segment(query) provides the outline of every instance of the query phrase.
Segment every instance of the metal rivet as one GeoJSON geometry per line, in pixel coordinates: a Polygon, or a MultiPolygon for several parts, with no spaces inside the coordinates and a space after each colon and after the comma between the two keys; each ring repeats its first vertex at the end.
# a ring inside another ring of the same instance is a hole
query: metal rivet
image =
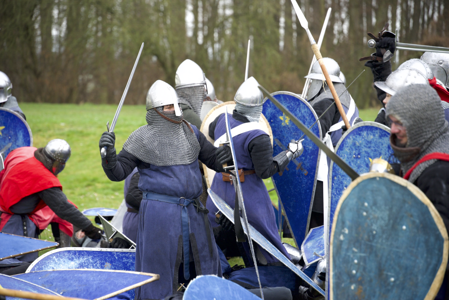
{"type": "Polygon", "coordinates": [[[356,260],[354,260],[354,263],[357,264],[359,262],[356,260]]]}
{"type": "Polygon", "coordinates": [[[373,231],[373,234],[376,234],[376,231],[373,231]]]}
{"type": "Polygon", "coordinates": [[[395,279],[394,278],[390,278],[390,281],[393,282],[394,282],[395,279]]]}
{"type": "Polygon", "coordinates": [[[406,226],[405,225],[401,228],[404,230],[406,230],[406,226]]]}
{"type": "Polygon", "coordinates": [[[355,274],[356,274],[356,270],[353,270],[352,273],[355,274]]]}
{"type": "Polygon", "coordinates": [[[363,212],[363,216],[366,216],[366,212],[363,212]]]}
{"type": "Polygon", "coordinates": [[[368,204],[366,201],[364,204],[367,208],[368,204]]]}
{"type": "Polygon", "coordinates": [[[352,284],[351,287],[352,290],[356,289],[355,288],[355,284],[352,284]]]}

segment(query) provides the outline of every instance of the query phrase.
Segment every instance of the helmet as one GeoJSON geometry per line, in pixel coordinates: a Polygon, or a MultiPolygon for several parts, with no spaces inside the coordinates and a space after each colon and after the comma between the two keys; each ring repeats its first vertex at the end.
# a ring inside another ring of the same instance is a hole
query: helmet
{"type": "Polygon", "coordinates": [[[427,63],[432,70],[436,78],[440,81],[447,87],[449,86],[449,54],[445,53],[426,52],[421,56],[421,60],[427,63]]]}
{"type": "Polygon", "coordinates": [[[46,156],[52,160],[52,167],[51,171],[56,175],[62,171],[65,167],[66,163],[70,157],[71,151],[69,144],[65,140],[59,139],[54,139],[49,142],[45,147],[43,152],[46,156]]]}
{"type": "Polygon", "coordinates": [[[256,106],[260,106],[264,104],[264,99],[263,95],[258,86],[259,86],[258,82],[254,77],[250,77],[240,86],[234,98],[236,102],[242,105],[251,107],[256,106]]]}
{"type": "Polygon", "coordinates": [[[214,101],[216,100],[216,96],[214,87],[210,81],[206,78],[207,93],[207,97],[205,98],[209,98],[210,101],[214,101]]]}
{"type": "Polygon", "coordinates": [[[393,72],[387,77],[386,81],[378,81],[374,82],[375,86],[384,91],[392,96],[402,87],[414,84],[424,84],[429,85],[429,81],[424,77],[418,71],[411,69],[403,69],[401,70],[397,70],[393,72]]]}
{"type": "MultiPolygon", "coordinates": [[[[327,81],[326,80],[322,72],[321,67],[319,61],[316,61],[312,66],[311,71],[309,75],[305,76],[305,78],[310,78],[311,80],[310,86],[306,97],[308,101],[309,100],[313,99],[318,93],[321,89],[323,85],[323,81],[327,81]]],[[[327,57],[322,59],[327,70],[330,76],[331,81],[337,83],[344,83],[344,75],[342,80],[340,77],[341,73],[340,68],[337,62],[333,59],[327,57]]]]}
{"type": "Polygon", "coordinates": [[[176,116],[181,116],[182,114],[179,107],[178,98],[177,94],[174,88],[167,83],[161,80],[157,80],[150,88],[147,94],[146,99],[146,107],[147,111],[154,108],[162,107],[166,105],[174,105],[175,113],[176,116]]]}
{"type": "Polygon", "coordinates": [[[206,86],[205,75],[200,66],[191,60],[186,58],[179,66],[176,72],[175,81],[176,85],[176,89],[181,88],[198,86],[202,85],[206,86]]]}
{"type": "Polygon", "coordinates": [[[401,64],[398,68],[398,70],[405,69],[412,69],[417,71],[424,77],[428,79],[433,79],[434,75],[427,63],[422,60],[418,59],[410,59],[401,64]]]}
{"type": "Polygon", "coordinates": [[[13,86],[8,76],[4,73],[0,71],[0,103],[3,103],[7,101],[8,99],[12,94],[12,88],[13,86]]]}
{"type": "Polygon", "coordinates": [[[342,74],[344,73],[340,71],[340,75],[339,78],[340,78],[342,83],[345,85],[346,85],[346,78],[344,74],[342,74]]]}

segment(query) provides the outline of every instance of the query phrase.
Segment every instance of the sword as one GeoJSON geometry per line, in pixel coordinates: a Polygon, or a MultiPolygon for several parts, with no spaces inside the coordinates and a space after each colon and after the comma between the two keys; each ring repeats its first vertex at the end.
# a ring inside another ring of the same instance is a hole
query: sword
{"type": "MultiPolygon", "coordinates": [[[[327,26],[330,16],[331,10],[333,9],[329,8],[324,21],[323,25],[318,41],[318,47],[320,50],[324,37],[324,36],[327,26]]],[[[305,99],[306,96],[309,89],[310,80],[312,79],[308,78],[307,78],[305,83],[304,86],[303,91],[301,95],[301,97],[305,99]]],[[[316,61],[316,56],[314,55],[310,66],[309,68],[308,75],[310,74],[313,65],[316,61]]]]}
{"type": "Polygon", "coordinates": [[[250,43],[251,45],[250,40],[251,42],[250,38],[248,41],[247,54],[246,64],[245,75],[245,82],[248,77],[249,64],[250,52],[250,43]]]}
{"type": "Polygon", "coordinates": [[[305,29],[309,39],[313,53],[314,53],[319,63],[324,76],[325,76],[328,85],[330,89],[336,103],[338,109],[345,124],[347,129],[349,129],[350,125],[343,108],[339,99],[328,72],[322,60],[322,56],[318,47],[308,27],[308,22],[305,17],[295,0],[291,0],[293,6],[300,23],[303,28],[305,29]]]}
{"type": "MultiPolygon", "coordinates": [[[[449,53],[449,48],[436,46],[424,45],[406,43],[402,43],[397,41],[395,43],[396,49],[401,50],[417,51],[428,52],[426,51],[441,53],[449,53]]],[[[374,39],[370,39],[367,43],[370,48],[375,48],[376,46],[376,42],[374,39]]]]}
{"type": "MultiPolygon", "coordinates": [[[[109,128],[109,120],[107,123],[107,131],[109,132],[113,132],[120,113],[122,107],[128,91],[136,68],[142,52],[144,45],[144,43],[142,43],[139,52],[132,70],[126,86],[118,106],[111,125],[109,128]]],[[[106,157],[106,148],[108,147],[103,147],[100,152],[102,158],[106,157]]]]}
{"type": "Polygon", "coordinates": [[[267,97],[272,101],[274,105],[284,113],[300,130],[304,132],[306,136],[310,138],[314,144],[315,144],[333,161],[353,180],[359,177],[359,174],[354,170],[344,161],[337,155],[333,152],[312,132],[298,119],[289,111],[277,100],[263,87],[259,84],[259,88],[263,93],[267,97]]]}

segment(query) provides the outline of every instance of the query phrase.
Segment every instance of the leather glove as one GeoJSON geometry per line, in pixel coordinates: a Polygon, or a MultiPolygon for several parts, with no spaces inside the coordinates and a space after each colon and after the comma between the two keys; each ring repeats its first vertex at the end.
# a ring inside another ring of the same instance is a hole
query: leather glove
{"type": "Polygon", "coordinates": [[[234,229],[234,224],[223,214],[221,214],[219,218],[218,216],[217,223],[221,225],[223,231],[230,231],[234,229]]]}
{"type": "Polygon", "coordinates": [[[104,132],[101,137],[99,142],[99,146],[100,150],[100,152],[102,148],[106,147],[106,155],[102,160],[102,166],[107,169],[111,169],[115,167],[117,161],[116,157],[115,140],[115,133],[113,132],[104,132]]]}
{"type": "Polygon", "coordinates": [[[375,49],[376,47],[376,52],[367,57],[360,58],[360,61],[367,60],[371,60],[383,63],[390,61],[394,53],[396,48],[395,44],[396,38],[395,34],[389,31],[388,30],[389,23],[386,23],[383,29],[379,33],[377,37],[372,34],[369,31],[368,35],[376,42],[375,49]]]}
{"type": "Polygon", "coordinates": [[[216,151],[215,151],[217,163],[218,163],[221,165],[231,162],[232,162],[232,155],[230,147],[227,145],[223,145],[216,149],[216,151]]]}
{"type": "Polygon", "coordinates": [[[130,248],[131,244],[127,241],[124,239],[117,237],[115,238],[114,238],[112,242],[111,242],[109,247],[112,248],[119,248],[126,249],[130,248]]]}
{"type": "Polygon", "coordinates": [[[295,159],[301,155],[303,153],[304,149],[302,143],[303,140],[297,141],[293,140],[289,143],[288,148],[287,156],[290,160],[295,159]]]}
{"type": "Polygon", "coordinates": [[[88,227],[82,230],[90,239],[95,240],[99,240],[101,239],[104,231],[94,226],[92,225],[94,224],[90,224],[88,227]]]}

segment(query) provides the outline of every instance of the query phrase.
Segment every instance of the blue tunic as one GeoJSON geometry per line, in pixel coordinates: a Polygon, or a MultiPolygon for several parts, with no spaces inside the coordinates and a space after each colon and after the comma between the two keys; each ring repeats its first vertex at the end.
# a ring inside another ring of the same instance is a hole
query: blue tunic
{"type": "MultiPolygon", "coordinates": [[[[276,221],[271,201],[263,180],[255,174],[245,175],[245,180],[241,185],[247,216],[250,224],[282,252],[287,258],[289,256],[282,243],[276,227],[276,221]]],[[[249,143],[255,138],[266,133],[261,130],[252,130],[241,134],[233,138],[237,161],[239,168],[246,170],[254,170],[254,166],[248,148],[249,143]]],[[[222,181],[222,173],[216,173],[214,177],[211,189],[224,200],[233,208],[235,203],[235,193],[234,186],[227,182],[222,181]]],[[[215,137],[217,138],[224,134],[226,129],[225,124],[225,119],[224,114],[219,116],[214,133],[215,137]]],[[[215,221],[215,214],[218,210],[213,203],[209,196],[206,204],[209,211],[209,219],[214,226],[218,226],[215,221]]],[[[264,250],[260,249],[266,259],[268,264],[274,264],[279,261],[264,250]]],[[[228,118],[230,123],[230,127],[233,128],[244,123],[234,119],[229,113],[228,118]]]]}
{"type": "MultiPolygon", "coordinates": [[[[139,182],[139,188],[144,193],[139,212],[139,219],[137,237],[136,264],[136,271],[155,273],[160,275],[160,279],[153,283],[142,286],[136,290],[136,299],[161,299],[177,291],[179,278],[179,271],[183,265],[184,255],[182,218],[187,215],[188,232],[187,232],[190,256],[190,262],[194,263],[196,275],[204,275],[211,274],[221,276],[220,262],[212,231],[208,220],[192,203],[186,207],[181,205],[201,196],[202,190],[202,176],[198,167],[198,159],[187,165],[163,166],[152,165],[148,168],[139,168],[140,177],[139,182]],[[164,202],[165,198],[176,199],[179,204],[164,202]],[[209,238],[212,243],[212,248],[209,244],[209,238]]],[[[198,139],[198,129],[192,126],[198,139]]],[[[194,277],[195,274],[190,274],[190,279],[194,277]]]]}

